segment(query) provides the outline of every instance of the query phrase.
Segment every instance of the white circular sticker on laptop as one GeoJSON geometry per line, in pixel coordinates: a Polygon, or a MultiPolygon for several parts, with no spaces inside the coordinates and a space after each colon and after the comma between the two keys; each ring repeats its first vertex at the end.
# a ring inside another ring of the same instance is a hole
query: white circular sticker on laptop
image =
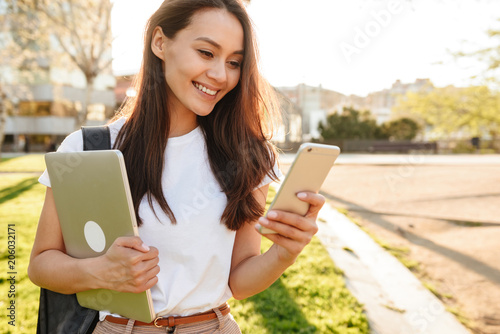
{"type": "Polygon", "coordinates": [[[91,249],[99,253],[103,251],[105,247],[106,243],[105,236],[103,231],[101,227],[96,222],[92,221],[88,221],[84,227],[84,234],[87,242],[91,249]]]}

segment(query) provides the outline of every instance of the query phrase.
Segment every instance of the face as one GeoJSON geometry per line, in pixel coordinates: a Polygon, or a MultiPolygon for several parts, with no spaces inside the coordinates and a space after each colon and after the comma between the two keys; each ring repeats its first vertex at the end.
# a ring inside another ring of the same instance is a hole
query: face
{"type": "Polygon", "coordinates": [[[240,78],[241,64],[243,60],[244,38],[243,29],[238,19],[224,9],[206,9],[198,12],[193,15],[190,25],[178,32],[173,39],[167,38],[162,32],[160,28],[156,28],[152,41],[152,49],[156,56],[163,60],[164,70],[168,88],[169,106],[176,115],[206,116],[211,112],[218,101],[236,86],[240,78]]]}

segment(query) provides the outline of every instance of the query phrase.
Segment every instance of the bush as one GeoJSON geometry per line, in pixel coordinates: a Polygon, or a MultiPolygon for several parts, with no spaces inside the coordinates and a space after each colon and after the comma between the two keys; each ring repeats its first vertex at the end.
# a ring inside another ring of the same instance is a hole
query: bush
{"type": "Polygon", "coordinates": [[[402,118],[385,123],[379,126],[374,119],[372,119],[369,111],[362,112],[350,107],[344,107],[342,114],[333,114],[328,116],[326,124],[320,123],[318,128],[321,135],[324,140],[338,139],[382,139],[409,140],[414,139],[420,130],[419,124],[410,118],[402,118]]]}
{"type": "Polygon", "coordinates": [[[386,134],[376,123],[374,119],[372,119],[369,111],[364,111],[362,112],[350,107],[344,107],[342,114],[333,114],[328,116],[326,124],[320,123],[318,128],[321,135],[324,140],[337,139],[386,139],[388,138],[386,134]]]}
{"type": "Polygon", "coordinates": [[[410,140],[414,139],[420,130],[420,127],[418,123],[412,119],[408,118],[400,118],[383,124],[383,126],[388,135],[391,139],[400,140],[410,140]]]}

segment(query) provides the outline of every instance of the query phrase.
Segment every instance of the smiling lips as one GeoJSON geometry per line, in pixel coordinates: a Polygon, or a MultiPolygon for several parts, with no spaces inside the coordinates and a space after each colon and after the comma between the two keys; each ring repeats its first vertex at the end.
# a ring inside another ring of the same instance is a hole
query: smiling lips
{"type": "Polygon", "coordinates": [[[204,86],[196,82],[193,82],[194,86],[199,90],[209,95],[214,96],[216,95],[218,91],[211,90],[204,86]]]}

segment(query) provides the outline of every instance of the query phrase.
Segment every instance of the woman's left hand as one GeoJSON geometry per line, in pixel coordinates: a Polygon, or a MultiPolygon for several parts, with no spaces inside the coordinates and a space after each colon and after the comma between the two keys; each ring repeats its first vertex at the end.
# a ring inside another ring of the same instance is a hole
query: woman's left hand
{"type": "MultiPolygon", "coordinates": [[[[309,209],[305,216],[279,210],[272,210],[267,213],[266,217],[260,217],[258,223],[262,226],[277,232],[277,234],[262,234],[277,245],[279,259],[285,262],[293,263],[302,250],[311,240],[313,236],[317,233],[318,229],[316,222],[318,214],[325,202],[325,198],[321,195],[311,192],[301,192],[296,195],[299,199],[310,204],[309,209]]],[[[259,226],[255,226],[260,233],[259,226]]]]}

